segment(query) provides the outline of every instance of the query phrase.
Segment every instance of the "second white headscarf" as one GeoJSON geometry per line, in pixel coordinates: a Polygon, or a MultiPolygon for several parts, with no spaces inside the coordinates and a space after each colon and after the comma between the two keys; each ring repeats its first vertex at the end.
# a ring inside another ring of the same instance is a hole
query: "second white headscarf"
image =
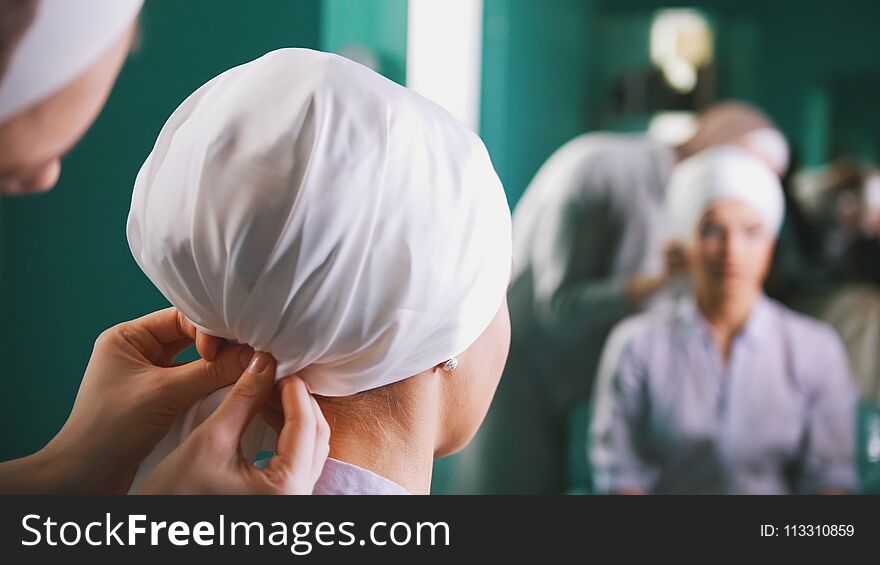
{"type": "Polygon", "coordinates": [[[683,242],[691,241],[704,214],[714,202],[725,199],[731,199],[745,202],[757,211],[767,232],[776,238],[782,223],[784,212],[784,195],[778,178],[764,160],[737,146],[723,145],[704,150],[684,160],[674,168],[666,193],[666,209],[673,235],[683,242]]]}

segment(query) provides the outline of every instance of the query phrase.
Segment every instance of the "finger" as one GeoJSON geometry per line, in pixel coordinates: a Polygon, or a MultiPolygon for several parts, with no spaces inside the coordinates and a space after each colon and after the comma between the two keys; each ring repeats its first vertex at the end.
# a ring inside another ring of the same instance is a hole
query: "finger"
{"type": "Polygon", "coordinates": [[[195,341],[197,350],[201,357],[209,361],[214,361],[219,352],[223,347],[226,341],[221,338],[210,335],[197,329],[193,323],[177,309],[172,307],[140,318],[129,323],[134,324],[148,331],[163,348],[163,354],[169,362],[184,349],[190,346],[195,341]]]}
{"type": "Polygon", "coordinates": [[[316,428],[315,416],[308,391],[303,381],[298,376],[292,376],[285,379],[281,387],[281,395],[284,412],[284,424],[278,436],[275,455],[267,467],[267,472],[287,483],[304,481],[304,478],[314,478],[313,463],[315,450],[316,428]]]}
{"type": "Polygon", "coordinates": [[[330,427],[325,417],[324,416],[319,404],[314,396],[310,395],[311,400],[316,417],[318,432],[318,439],[329,442],[330,434],[330,427]]]}
{"type": "Polygon", "coordinates": [[[283,413],[283,408],[281,404],[280,389],[280,383],[286,382],[286,378],[277,382],[271,394],[264,405],[260,410],[261,415],[266,423],[275,430],[276,434],[280,434],[284,422],[283,413]]]}
{"type": "Polygon", "coordinates": [[[268,425],[273,428],[276,434],[280,434],[283,427],[284,421],[283,415],[282,413],[264,405],[260,410],[261,416],[266,423],[268,425]]]}
{"type": "MultiPolygon", "coordinates": [[[[226,429],[222,433],[233,434],[237,437],[241,436],[250,422],[260,409],[264,405],[274,386],[274,380],[276,363],[270,354],[263,352],[256,352],[247,368],[235,384],[227,397],[205,423],[226,429]]],[[[225,349],[218,358],[222,358],[226,353],[225,349]]]]}
{"type": "Polygon", "coordinates": [[[280,414],[283,414],[283,407],[281,401],[281,387],[280,383],[286,382],[286,378],[278,381],[266,403],[266,405],[280,414]]]}
{"type": "Polygon", "coordinates": [[[195,342],[196,348],[200,356],[207,361],[213,361],[225,346],[227,342],[221,338],[207,334],[201,331],[196,332],[195,342]]]}
{"type": "Polygon", "coordinates": [[[170,364],[178,353],[193,343],[194,334],[189,336],[179,322],[186,319],[174,308],[167,308],[162,310],[122,324],[116,327],[118,333],[148,362],[153,365],[166,366],[170,364]]]}
{"type": "Polygon", "coordinates": [[[329,454],[330,427],[320,407],[314,396],[310,396],[316,421],[316,434],[312,467],[312,480],[316,482],[323,469],[326,459],[329,454]]]}
{"type": "Polygon", "coordinates": [[[219,337],[210,335],[199,329],[186,317],[180,314],[178,321],[182,332],[195,341],[196,349],[200,356],[207,361],[214,361],[217,356],[226,343],[224,339],[219,337]]]}
{"type": "Polygon", "coordinates": [[[174,365],[176,357],[183,351],[192,345],[192,341],[185,337],[184,339],[164,345],[162,348],[162,353],[159,360],[155,364],[165,367],[174,365]]]}
{"type": "Polygon", "coordinates": [[[115,351],[122,347],[140,361],[147,365],[153,365],[166,366],[164,362],[166,358],[163,345],[145,328],[133,322],[127,322],[103,333],[95,347],[110,348],[115,351]],[[121,341],[116,338],[121,337],[121,341]]]}
{"type": "Polygon", "coordinates": [[[187,338],[192,342],[196,336],[196,329],[182,313],[174,307],[170,307],[139,318],[127,323],[143,328],[151,333],[160,344],[169,344],[187,338]]]}
{"type": "Polygon", "coordinates": [[[170,388],[183,405],[188,405],[218,389],[232,384],[238,381],[249,364],[253,355],[253,351],[249,346],[238,345],[223,350],[214,361],[198,360],[173,367],[164,372],[161,378],[167,378],[170,388]]]}

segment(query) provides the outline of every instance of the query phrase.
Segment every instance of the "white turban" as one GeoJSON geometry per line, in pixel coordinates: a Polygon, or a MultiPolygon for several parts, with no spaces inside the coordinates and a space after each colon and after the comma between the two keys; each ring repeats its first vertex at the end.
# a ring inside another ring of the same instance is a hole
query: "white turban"
{"type": "Polygon", "coordinates": [[[789,164],[789,151],[788,144],[785,138],[779,130],[769,127],[755,130],[745,134],[741,137],[738,143],[765,159],[778,176],[784,175],[788,168],[789,164]]]}
{"type": "Polygon", "coordinates": [[[0,80],[0,123],[5,121],[52,95],[85,73],[124,33],[140,11],[143,0],[39,0],[34,20],[17,45],[6,73],[0,80]]]}
{"type": "Polygon", "coordinates": [[[511,265],[510,214],[504,191],[481,140],[438,106],[366,68],[341,57],[303,49],[282,49],[218,75],[185,100],[169,119],[137,177],[128,224],[128,241],[137,263],[168,300],[204,332],[269,352],[278,360],[277,377],[298,372],[313,393],[329,396],[345,396],[406,379],[460,354],[480,336],[494,318],[505,296],[511,265]]]}
{"type": "Polygon", "coordinates": [[[691,241],[702,217],[711,205],[720,200],[732,199],[744,202],[749,205],[760,215],[764,227],[771,236],[776,237],[782,224],[784,212],[784,196],[779,180],[764,160],[739,147],[723,145],[704,150],[684,160],[673,169],[666,195],[666,210],[674,235],[682,241],[691,241]]]}

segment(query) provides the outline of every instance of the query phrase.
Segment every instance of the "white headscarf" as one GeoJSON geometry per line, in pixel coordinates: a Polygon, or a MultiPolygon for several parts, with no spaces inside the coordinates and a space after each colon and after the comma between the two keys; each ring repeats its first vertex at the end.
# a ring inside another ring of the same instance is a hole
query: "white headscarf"
{"type": "Polygon", "coordinates": [[[788,144],[784,136],[775,128],[768,127],[759,129],[745,134],[740,138],[739,143],[766,160],[768,164],[778,176],[784,175],[788,168],[789,164],[789,151],[788,144]]]}
{"type": "Polygon", "coordinates": [[[299,372],[313,393],[342,397],[402,380],[442,363],[468,348],[493,320],[506,292],[511,265],[510,213],[504,192],[481,140],[438,106],[358,64],[337,56],[303,49],[282,49],[223,73],[197,90],[172,114],[137,177],[128,224],[128,238],[135,260],[160,291],[202,331],[270,352],[279,361],[277,377],[299,372]]]}
{"type": "Polygon", "coordinates": [[[775,238],[778,234],[784,216],[784,198],[782,188],[776,175],[764,160],[737,146],[722,145],[704,150],[682,161],[673,170],[666,194],[666,208],[671,227],[675,236],[685,242],[691,241],[702,217],[710,206],[719,200],[732,199],[744,202],[752,207],[760,216],[765,229],[775,238]]]}
{"type": "Polygon", "coordinates": [[[85,73],[115,41],[119,39],[139,13],[143,0],[39,0],[34,20],[16,47],[5,75],[0,80],[0,124],[55,93],[85,73]]]}

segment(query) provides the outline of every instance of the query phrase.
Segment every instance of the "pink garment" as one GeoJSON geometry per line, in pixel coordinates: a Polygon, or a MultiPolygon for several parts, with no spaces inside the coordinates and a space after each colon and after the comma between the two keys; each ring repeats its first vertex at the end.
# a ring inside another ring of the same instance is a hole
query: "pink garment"
{"type": "Polygon", "coordinates": [[[313,490],[313,495],[407,495],[411,494],[401,486],[383,477],[368,470],[336,459],[328,458],[325,463],[323,470],[313,490]]]}

